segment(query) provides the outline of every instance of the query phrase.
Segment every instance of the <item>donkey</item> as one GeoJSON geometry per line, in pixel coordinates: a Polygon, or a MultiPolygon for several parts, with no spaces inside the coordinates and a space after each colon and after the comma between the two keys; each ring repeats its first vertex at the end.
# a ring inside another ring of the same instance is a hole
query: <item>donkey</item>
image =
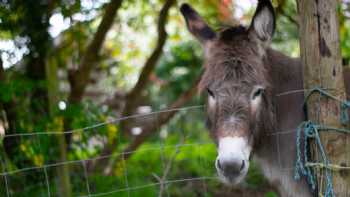
{"type": "Polygon", "coordinates": [[[230,27],[217,32],[210,28],[194,9],[187,4],[183,4],[180,9],[186,21],[188,30],[198,39],[204,50],[204,72],[198,87],[201,92],[206,91],[208,95],[207,113],[208,117],[207,124],[211,135],[217,144],[218,154],[215,164],[219,178],[226,184],[233,185],[241,182],[247,174],[251,157],[260,164],[263,173],[273,186],[277,188],[281,197],[309,197],[313,195],[305,180],[294,181],[294,169],[296,150],[296,132],[286,132],[280,135],[276,132],[295,130],[300,123],[305,119],[303,110],[304,92],[299,92],[285,95],[280,93],[303,89],[302,67],[299,59],[291,58],[269,47],[275,28],[275,13],[269,0],[260,0],[250,26],[246,28],[242,26],[230,27]]]}

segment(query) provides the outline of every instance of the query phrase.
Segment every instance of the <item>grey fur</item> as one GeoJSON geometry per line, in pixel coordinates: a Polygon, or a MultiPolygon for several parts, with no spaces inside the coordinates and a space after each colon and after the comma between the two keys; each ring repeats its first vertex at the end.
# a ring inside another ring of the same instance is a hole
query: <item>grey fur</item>
{"type": "Polygon", "coordinates": [[[205,71],[200,83],[200,90],[204,91],[207,87],[213,92],[217,103],[215,109],[208,108],[208,119],[212,136],[216,139],[227,136],[247,136],[253,145],[254,158],[260,165],[264,174],[273,185],[278,189],[281,196],[300,197],[312,196],[304,179],[296,182],[293,178],[293,170],[295,158],[295,132],[286,134],[276,134],[281,131],[293,130],[304,120],[303,105],[303,92],[280,96],[275,96],[287,91],[303,89],[303,83],[300,63],[298,59],[293,59],[286,56],[281,53],[269,48],[262,51],[256,49],[260,47],[258,41],[250,38],[247,31],[238,31],[232,28],[221,31],[217,40],[211,42],[209,51],[206,56],[205,71]],[[263,101],[257,113],[252,116],[250,109],[251,92],[257,85],[265,87],[263,101]],[[233,125],[228,121],[231,116],[237,117],[238,121],[233,125]],[[223,36],[229,31],[237,34],[231,34],[230,38],[223,36]],[[231,126],[231,130],[226,128],[231,126]]]}
{"type": "MultiPolygon", "coordinates": [[[[204,72],[198,88],[203,92],[206,88],[215,99],[215,106],[209,105],[207,110],[208,118],[208,125],[211,135],[216,141],[220,138],[230,136],[247,137],[253,148],[253,158],[259,163],[264,174],[271,184],[275,186],[282,197],[311,197],[312,193],[304,179],[298,181],[294,180],[294,168],[296,153],[296,128],[305,118],[303,108],[304,92],[300,91],[290,94],[280,94],[290,91],[303,89],[302,67],[299,59],[291,58],[269,47],[267,42],[258,38],[257,31],[252,28],[246,28],[239,26],[225,29],[216,34],[214,38],[207,40],[204,46],[205,55],[204,72]],[[258,109],[252,113],[251,99],[257,86],[265,88],[258,109]]],[[[350,80],[350,72],[345,70],[344,78],[350,80]]],[[[201,18],[197,17],[195,22],[206,24],[201,18]]],[[[347,92],[350,93],[350,86],[346,82],[347,92]]],[[[262,2],[268,6],[272,7],[267,0],[262,2]]],[[[194,21],[188,20],[189,25],[194,21]]],[[[190,31],[197,32],[196,28],[190,31]]],[[[263,20],[258,22],[265,24],[263,20]]]]}

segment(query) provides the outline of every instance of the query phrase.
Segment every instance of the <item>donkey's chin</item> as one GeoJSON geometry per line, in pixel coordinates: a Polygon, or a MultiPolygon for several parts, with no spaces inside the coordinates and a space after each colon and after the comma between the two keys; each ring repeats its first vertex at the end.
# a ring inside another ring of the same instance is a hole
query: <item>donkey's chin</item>
{"type": "Polygon", "coordinates": [[[249,165],[249,161],[245,161],[246,163],[245,167],[237,174],[236,173],[234,174],[226,173],[217,166],[217,162],[216,165],[217,173],[220,181],[226,185],[229,186],[234,186],[239,184],[243,181],[246,176],[248,172],[249,165]]]}

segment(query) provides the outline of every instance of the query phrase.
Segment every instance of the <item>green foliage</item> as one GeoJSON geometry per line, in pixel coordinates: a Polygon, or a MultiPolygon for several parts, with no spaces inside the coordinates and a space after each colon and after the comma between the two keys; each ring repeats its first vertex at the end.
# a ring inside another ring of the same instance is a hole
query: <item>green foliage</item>
{"type": "Polygon", "coordinates": [[[283,12],[283,14],[278,15],[276,26],[276,30],[273,41],[272,46],[272,47],[282,51],[283,52],[291,56],[298,57],[300,53],[299,50],[299,36],[298,38],[299,32],[298,27],[296,23],[297,22],[296,1],[292,0],[286,0],[281,12],[283,12]]]}
{"type": "Polygon", "coordinates": [[[269,192],[265,194],[265,197],[278,197],[276,193],[274,192],[269,192]]]}
{"type": "Polygon", "coordinates": [[[246,180],[249,184],[249,187],[256,189],[264,185],[267,185],[267,183],[265,179],[264,179],[262,174],[256,163],[252,162],[250,164],[249,171],[248,176],[247,174],[246,180]]]}
{"type": "Polygon", "coordinates": [[[59,4],[59,7],[63,16],[65,17],[69,17],[76,13],[78,13],[82,11],[84,12],[86,10],[82,10],[81,1],[82,0],[76,0],[72,1],[60,1],[56,4],[59,4]]]}
{"type": "Polygon", "coordinates": [[[340,30],[341,46],[341,51],[343,59],[343,63],[346,65],[348,65],[350,60],[350,41],[349,43],[350,37],[350,23],[348,19],[348,15],[349,5],[348,3],[342,3],[338,10],[339,12],[339,21],[340,25],[339,26],[340,30]]]}
{"type": "Polygon", "coordinates": [[[2,90],[0,93],[0,100],[3,104],[4,103],[11,101],[13,96],[21,98],[25,98],[25,97],[32,89],[32,88],[35,84],[32,83],[32,81],[24,78],[16,77],[16,80],[12,80],[7,82],[3,81],[0,82],[0,89],[2,90]]]}
{"type": "Polygon", "coordinates": [[[162,58],[155,71],[155,73],[159,80],[164,84],[159,87],[151,87],[149,91],[151,98],[154,98],[153,102],[155,106],[160,106],[171,102],[175,100],[180,94],[189,89],[198,77],[202,71],[202,61],[198,53],[196,52],[200,51],[197,45],[192,42],[184,43],[173,48],[167,53],[165,53],[163,58],[162,58]]]}
{"type": "MultiPolygon", "coordinates": [[[[16,64],[5,69],[6,79],[0,82],[0,118],[3,117],[3,105],[11,104],[16,115],[15,128],[16,133],[51,132],[57,133],[27,137],[22,135],[16,148],[16,154],[9,157],[0,142],[0,171],[19,170],[22,165],[41,169],[12,174],[8,176],[8,183],[0,175],[0,196],[6,193],[6,183],[10,189],[10,196],[46,196],[48,189],[53,196],[60,192],[58,182],[58,166],[47,167],[48,186],[41,167],[46,164],[58,163],[60,153],[57,134],[68,129],[73,133],[68,155],[72,187],[74,196],[88,195],[87,185],[88,181],[90,193],[106,193],[106,196],[157,196],[160,190],[159,180],[170,162],[171,166],[165,180],[171,181],[165,187],[164,196],[219,196],[222,189],[230,191],[215,179],[191,181],[180,181],[187,178],[202,177],[212,177],[216,174],[213,163],[216,156],[216,148],[204,127],[205,113],[202,108],[179,112],[172,120],[157,129],[126,163],[118,162],[111,176],[104,176],[101,170],[86,174],[81,161],[101,156],[101,149],[115,141],[119,142],[112,149],[117,156],[135,138],[124,133],[120,127],[121,121],[106,123],[121,116],[121,109],[110,104],[110,99],[122,107],[124,97],[134,85],[137,80],[145,62],[152,52],[157,40],[157,23],[159,11],[165,0],[134,0],[124,1],[99,53],[95,67],[91,71],[90,84],[82,101],[78,104],[69,103],[70,79],[79,65],[89,43],[92,39],[101,20],[105,6],[106,0],[92,1],[54,1],[0,0],[0,41],[10,41],[16,44],[16,49],[0,51],[15,56],[18,49],[26,49],[23,55],[16,64]],[[69,26],[54,38],[48,31],[56,24],[50,24],[50,19],[54,14],[70,21],[69,26]],[[47,78],[58,78],[53,104],[55,109],[48,114],[45,99],[48,87],[47,78]],[[57,77],[46,73],[44,68],[36,68],[41,63],[45,64],[54,64],[58,69],[57,77]],[[64,101],[67,106],[62,110],[58,108],[58,101],[64,101]]],[[[185,1],[180,1],[169,11],[169,18],[166,28],[168,36],[162,55],[154,69],[147,88],[138,94],[142,99],[142,105],[148,106],[154,111],[164,108],[173,102],[195,82],[203,70],[202,49],[185,28],[185,23],[178,10],[178,6],[185,1]]],[[[295,1],[287,0],[283,9],[284,15],[278,15],[276,32],[272,47],[294,56],[299,56],[298,26],[292,20],[297,18],[295,1]]],[[[215,30],[221,26],[219,1],[207,0],[188,0],[215,30]]],[[[268,186],[256,164],[252,163],[246,181],[246,190],[260,192],[261,196],[272,197],[278,196],[269,189],[259,190],[268,186]]],[[[350,58],[350,24],[348,20],[348,6],[344,3],[340,8],[340,22],[341,48],[345,60],[350,58]]],[[[204,103],[203,98],[196,96],[186,105],[200,105],[204,103]]],[[[242,17],[250,18],[253,13],[253,8],[242,17]]],[[[157,114],[150,118],[158,118],[163,114],[157,114]]],[[[279,1],[274,1],[274,5],[278,6],[279,1]]]]}

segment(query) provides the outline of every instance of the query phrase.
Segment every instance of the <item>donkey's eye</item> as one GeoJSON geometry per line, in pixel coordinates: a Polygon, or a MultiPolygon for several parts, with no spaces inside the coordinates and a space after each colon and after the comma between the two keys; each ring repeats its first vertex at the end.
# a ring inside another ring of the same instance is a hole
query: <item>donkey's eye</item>
{"type": "Polygon", "coordinates": [[[215,96],[213,91],[208,88],[206,89],[209,95],[210,96],[214,98],[215,96]]]}
{"type": "Polygon", "coordinates": [[[256,98],[261,96],[263,94],[264,90],[263,88],[258,88],[254,93],[252,96],[252,100],[256,99],[256,98]]]}

